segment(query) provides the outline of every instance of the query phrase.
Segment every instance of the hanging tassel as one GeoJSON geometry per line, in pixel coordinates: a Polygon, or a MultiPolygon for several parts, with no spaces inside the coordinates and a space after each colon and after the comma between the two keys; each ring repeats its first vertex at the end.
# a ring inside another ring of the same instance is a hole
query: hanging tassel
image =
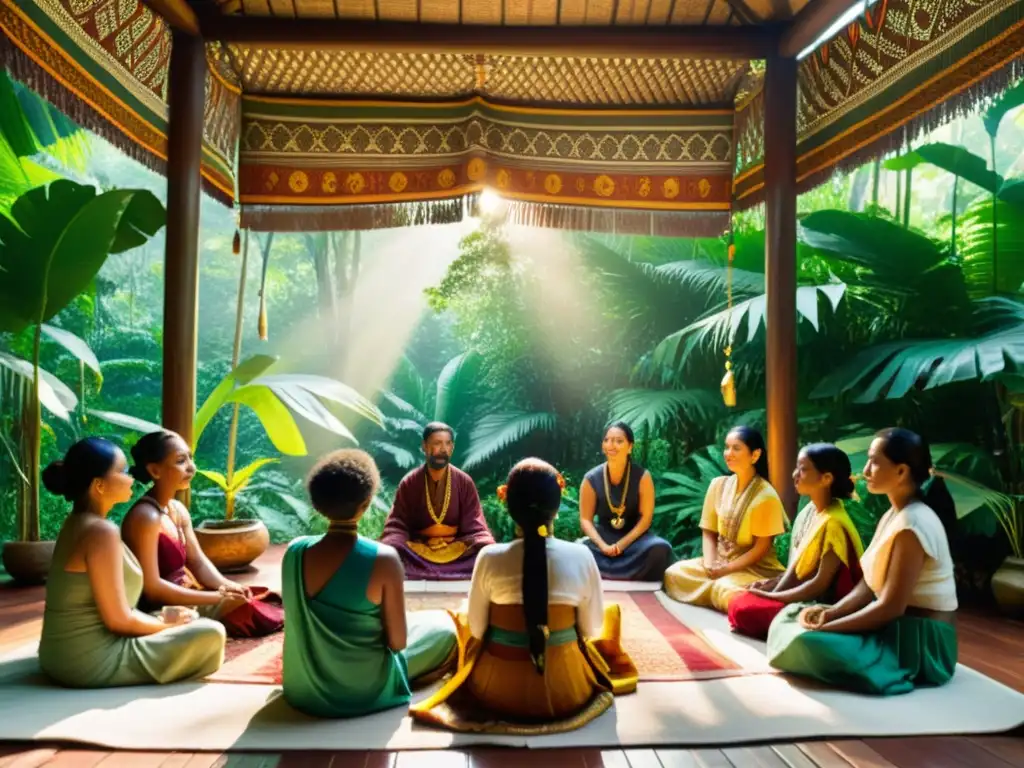
{"type": "Polygon", "coordinates": [[[260,296],[260,300],[258,322],[258,334],[261,341],[268,341],[268,322],[266,306],[266,302],[262,290],[260,296]]]}
{"type": "MultiPolygon", "coordinates": [[[[726,371],[721,383],[720,388],[724,403],[728,407],[735,407],[737,403],[735,377],[732,369],[731,354],[732,350],[730,343],[724,350],[726,371]]],[[[730,228],[727,252],[728,256],[727,273],[727,305],[729,312],[729,318],[728,327],[732,329],[731,314],[733,302],[732,291],[732,282],[735,253],[734,233],[730,221],[730,228]]]]}
{"type": "Polygon", "coordinates": [[[233,239],[232,250],[234,255],[240,255],[241,251],[241,235],[239,229],[236,228],[233,239]]]}
{"type": "Polygon", "coordinates": [[[267,236],[264,247],[260,290],[259,295],[260,300],[258,321],[257,326],[260,341],[268,341],[268,323],[266,303],[266,285],[267,273],[272,245],[275,233],[271,232],[267,236]]]}

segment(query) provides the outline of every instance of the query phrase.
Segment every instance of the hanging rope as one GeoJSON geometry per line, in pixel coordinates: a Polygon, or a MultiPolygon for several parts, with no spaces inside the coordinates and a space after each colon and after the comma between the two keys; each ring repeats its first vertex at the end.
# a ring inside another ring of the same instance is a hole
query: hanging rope
{"type": "MultiPolygon", "coordinates": [[[[724,350],[725,362],[725,374],[722,380],[720,387],[724,402],[727,407],[734,407],[736,403],[736,391],[734,374],[732,368],[731,355],[732,351],[731,341],[728,336],[724,350]]],[[[731,218],[727,251],[727,306],[728,310],[727,325],[727,335],[732,333],[732,320],[731,316],[733,307],[732,284],[735,253],[734,233],[731,218]]]]}

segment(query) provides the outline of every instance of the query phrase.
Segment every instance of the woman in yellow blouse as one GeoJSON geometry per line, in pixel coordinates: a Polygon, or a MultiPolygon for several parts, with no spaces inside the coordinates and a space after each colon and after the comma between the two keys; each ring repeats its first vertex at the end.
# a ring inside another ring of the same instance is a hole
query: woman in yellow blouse
{"type": "Polygon", "coordinates": [[[678,562],[665,572],[665,590],[669,596],[681,602],[710,607],[727,613],[730,601],[753,583],[780,575],[784,570],[775,553],[773,537],[785,531],[785,514],[779,497],[767,480],[767,459],[764,438],[756,429],[739,425],[727,433],[723,459],[732,474],[713,480],[705,497],[700,526],[703,532],[703,557],[678,562]]]}

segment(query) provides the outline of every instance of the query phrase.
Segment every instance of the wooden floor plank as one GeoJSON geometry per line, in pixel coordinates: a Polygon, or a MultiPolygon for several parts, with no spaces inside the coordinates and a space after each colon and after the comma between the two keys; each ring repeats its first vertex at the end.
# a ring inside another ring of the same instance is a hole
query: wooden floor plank
{"type": "Polygon", "coordinates": [[[589,751],[585,754],[584,759],[586,768],[630,768],[629,762],[624,752],[618,748],[614,750],[601,750],[597,751],[597,761],[595,762],[593,753],[589,751]]]}
{"type": "Polygon", "coordinates": [[[726,757],[721,750],[713,749],[695,749],[691,753],[695,759],[696,763],[699,768],[732,768],[733,764],[726,757]]]}
{"type": "Polygon", "coordinates": [[[785,764],[781,759],[770,747],[763,746],[724,748],[720,750],[735,768],[786,768],[785,764]]]}
{"type": "Polygon", "coordinates": [[[1009,764],[1000,758],[965,739],[954,737],[941,737],[928,739],[866,739],[865,743],[872,749],[902,768],[912,768],[923,765],[933,765],[938,768],[1008,768],[1009,764]]]}
{"type": "Polygon", "coordinates": [[[674,749],[657,749],[656,754],[663,768],[699,768],[699,764],[693,754],[690,750],[674,749]]]}
{"type": "Polygon", "coordinates": [[[857,768],[898,768],[872,749],[862,741],[849,740],[827,742],[829,747],[851,764],[857,768]]]}
{"type": "Polygon", "coordinates": [[[38,768],[48,762],[58,751],[52,748],[33,748],[25,751],[20,751],[0,760],[0,765],[3,768],[38,768]]]}
{"type": "Polygon", "coordinates": [[[771,745],[772,750],[780,758],[784,766],[788,768],[817,768],[814,762],[799,749],[796,745],[790,744],[771,745]]]}
{"type": "Polygon", "coordinates": [[[184,768],[192,758],[193,753],[185,752],[174,752],[167,755],[163,763],[161,763],[160,768],[184,768]]]}
{"type": "Polygon", "coordinates": [[[662,768],[662,765],[654,749],[626,749],[625,754],[628,764],[628,768],[662,768]]]}
{"type": "Polygon", "coordinates": [[[395,763],[395,768],[469,768],[467,756],[464,752],[441,750],[425,750],[423,751],[404,751],[398,753],[395,763]]]}
{"type": "Polygon", "coordinates": [[[103,750],[80,750],[71,749],[62,750],[54,757],[52,761],[46,764],[46,768],[94,768],[113,753],[103,750]]]}
{"type": "Polygon", "coordinates": [[[850,768],[851,763],[835,751],[826,742],[800,742],[795,745],[800,751],[810,759],[817,768],[850,768]]]}
{"type": "Polygon", "coordinates": [[[1014,766],[1024,766],[1024,735],[1019,736],[981,736],[967,737],[969,741],[1014,766]]]}

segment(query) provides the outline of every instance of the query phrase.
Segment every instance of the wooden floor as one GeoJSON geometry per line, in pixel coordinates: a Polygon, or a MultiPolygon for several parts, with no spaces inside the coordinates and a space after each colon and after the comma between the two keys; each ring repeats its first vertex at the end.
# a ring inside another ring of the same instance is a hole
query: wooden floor
{"type": "MultiPolygon", "coordinates": [[[[0,743],[0,768],[35,768],[39,766],[82,768],[130,766],[172,768],[450,768],[815,768],[850,768],[991,768],[1024,767],[1024,728],[1002,736],[886,739],[784,743],[715,749],[537,750],[509,749],[472,749],[463,751],[385,752],[287,752],[282,754],[115,752],[36,743],[0,743]]],[[[1024,693],[1024,624],[966,612],[959,622],[960,662],[1024,693]]],[[[14,588],[0,584],[0,656],[39,636],[43,605],[43,588],[14,588]]],[[[274,548],[257,562],[257,569],[239,580],[259,582],[259,571],[277,572],[282,550],[274,548]]]]}

